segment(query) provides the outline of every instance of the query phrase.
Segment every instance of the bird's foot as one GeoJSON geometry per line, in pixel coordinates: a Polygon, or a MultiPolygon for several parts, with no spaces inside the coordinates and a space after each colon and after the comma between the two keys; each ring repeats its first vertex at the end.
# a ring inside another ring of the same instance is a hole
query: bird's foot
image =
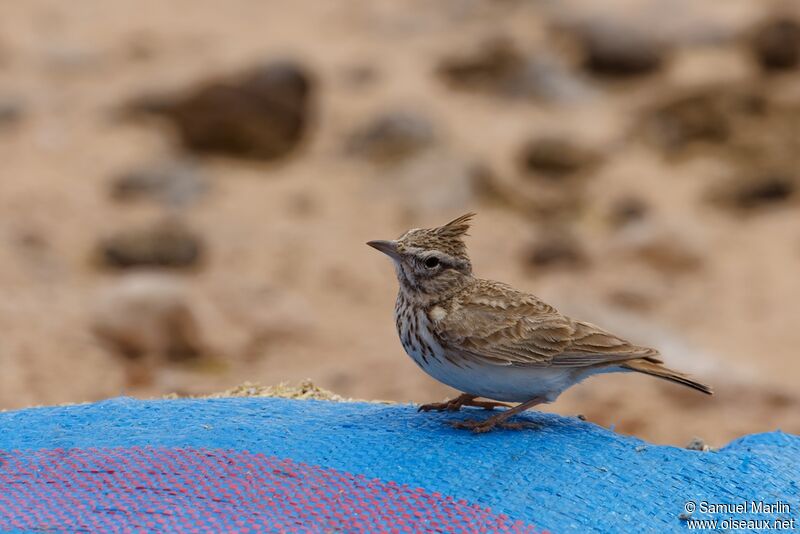
{"type": "Polygon", "coordinates": [[[535,428],[536,424],[529,422],[510,422],[503,420],[494,420],[494,418],[490,418],[482,421],[476,420],[472,420],[456,421],[452,422],[452,426],[456,428],[470,430],[474,433],[486,433],[496,428],[518,430],[529,428],[535,428]]]}
{"type": "Polygon", "coordinates": [[[464,406],[470,406],[479,407],[488,410],[492,410],[498,407],[510,408],[510,406],[504,403],[489,401],[477,401],[475,396],[464,394],[456,398],[448,400],[443,402],[426,404],[419,406],[418,411],[422,412],[433,411],[458,411],[464,406]]]}
{"type": "Polygon", "coordinates": [[[423,404],[418,407],[418,412],[439,411],[458,411],[462,405],[461,403],[454,402],[458,399],[453,399],[448,401],[433,403],[423,404]]]}

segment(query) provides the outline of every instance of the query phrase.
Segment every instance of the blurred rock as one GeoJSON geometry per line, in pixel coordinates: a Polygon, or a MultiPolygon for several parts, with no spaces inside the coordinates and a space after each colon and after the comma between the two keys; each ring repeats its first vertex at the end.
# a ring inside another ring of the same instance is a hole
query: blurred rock
{"type": "Polygon", "coordinates": [[[133,102],[131,108],[134,112],[153,113],[169,118],[177,128],[184,146],[193,151],[262,160],[275,160],[286,157],[297,148],[308,130],[314,86],[311,76],[303,66],[289,62],[274,62],[255,68],[229,79],[216,79],[203,82],[181,96],[148,96],[133,102]]]}
{"type": "Polygon", "coordinates": [[[783,70],[796,68],[800,62],[800,22],[794,18],[784,17],[777,17],[766,22],[757,29],[752,40],[753,51],[758,62],[766,70],[783,70]]]}
{"type": "Polygon", "coordinates": [[[35,252],[41,252],[49,249],[53,246],[44,232],[38,229],[32,227],[28,227],[15,232],[14,239],[14,243],[24,250],[35,252]]]}
{"type": "Polygon", "coordinates": [[[671,102],[657,111],[654,119],[658,138],[665,147],[679,147],[694,141],[702,141],[721,142],[727,139],[729,132],[728,119],[717,104],[713,94],[699,94],[671,102]]]}
{"type": "Polygon", "coordinates": [[[582,49],[584,68],[595,75],[614,77],[629,77],[645,75],[655,72],[664,64],[667,51],[665,46],[644,28],[636,28],[628,25],[604,22],[596,22],[577,29],[577,37],[582,49]]]}
{"type": "Polygon", "coordinates": [[[448,58],[442,61],[438,69],[439,75],[448,83],[457,88],[506,94],[518,94],[525,85],[525,68],[526,60],[520,51],[509,41],[505,39],[494,39],[484,43],[481,48],[475,54],[448,58]]]}
{"type": "Polygon", "coordinates": [[[479,49],[472,53],[445,58],[440,64],[437,70],[438,76],[453,89],[486,93],[502,97],[531,98],[537,97],[551,100],[570,101],[585,99],[593,94],[591,88],[571,72],[554,57],[540,50],[536,56],[525,55],[511,42],[504,38],[497,38],[483,42],[479,49]]]}
{"type": "Polygon", "coordinates": [[[145,267],[188,268],[197,267],[203,258],[205,248],[202,238],[176,220],[168,219],[146,227],[118,232],[102,240],[98,246],[98,256],[105,266],[118,269],[124,269],[145,267]]]}
{"type": "Polygon", "coordinates": [[[406,159],[428,148],[435,142],[436,138],[433,124],[427,118],[417,114],[402,112],[391,112],[379,116],[352,134],[347,142],[347,151],[351,154],[363,157],[377,163],[388,164],[406,159]]]}
{"type": "Polygon", "coordinates": [[[0,127],[17,123],[21,120],[24,114],[24,106],[21,100],[11,97],[0,97],[0,127]]]}
{"type": "Polygon", "coordinates": [[[499,206],[508,206],[510,193],[505,185],[501,183],[493,171],[488,167],[483,165],[479,165],[471,177],[471,189],[476,198],[487,203],[499,206]]]}
{"type": "Polygon", "coordinates": [[[348,87],[355,88],[362,88],[374,84],[379,78],[379,74],[378,70],[375,66],[368,64],[356,64],[346,68],[342,73],[343,80],[348,87]]]}
{"type": "Polygon", "coordinates": [[[98,339],[112,354],[121,358],[126,371],[126,376],[129,386],[151,383],[158,368],[168,361],[185,361],[201,357],[206,350],[200,335],[200,330],[186,289],[176,277],[154,273],[138,273],[126,275],[100,294],[95,303],[91,329],[98,339]]]}
{"type": "Polygon", "coordinates": [[[645,221],[634,225],[630,225],[617,235],[616,246],[622,251],[636,258],[654,270],[664,275],[673,276],[688,274],[696,271],[703,266],[702,250],[698,243],[694,242],[689,235],[675,229],[661,227],[649,221],[645,221]]]}
{"type": "Polygon", "coordinates": [[[153,164],[129,171],[114,178],[111,183],[111,197],[119,201],[134,201],[144,199],[153,200],[173,206],[186,206],[208,192],[210,182],[194,162],[182,160],[173,160],[153,164]]]}
{"type": "Polygon", "coordinates": [[[767,169],[742,173],[731,181],[721,184],[711,189],[710,199],[719,205],[731,209],[748,211],[780,204],[797,198],[798,192],[798,180],[800,180],[800,172],[797,167],[784,169],[767,169]]]}
{"type": "Polygon", "coordinates": [[[485,202],[517,212],[525,217],[540,221],[559,222],[574,220],[586,206],[586,191],[583,183],[573,182],[566,187],[561,183],[545,180],[534,181],[528,180],[512,179],[489,172],[478,172],[473,177],[473,189],[475,196],[485,202]]]}
{"type": "Polygon", "coordinates": [[[608,294],[608,300],[610,304],[631,311],[639,313],[651,312],[655,305],[656,300],[653,296],[643,291],[627,288],[624,288],[612,291],[608,294]]]}
{"type": "Polygon", "coordinates": [[[125,45],[125,52],[128,58],[134,61],[139,61],[143,62],[148,61],[156,57],[160,48],[159,38],[154,34],[149,32],[138,32],[129,37],[125,45]]]}
{"type": "Polygon", "coordinates": [[[597,160],[597,155],[577,145],[568,139],[559,137],[545,137],[528,142],[519,153],[519,166],[525,174],[540,176],[556,180],[575,174],[588,167],[597,160]]]}
{"type": "Polygon", "coordinates": [[[642,260],[656,270],[665,274],[676,275],[688,273],[698,270],[703,264],[701,256],[684,242],[680,241],[674,238],[653,239],[652,241],[640,243],[637,249],[637,253],[642,260]]]}
{"type": "Polygon", "coordinates": [[[695,142],[714,143],[718,144],[728,141],[733,134],[735,121],[743,117],[762,117],[766,112],[769,103],[759,91],[746,88],[718,86],[705,87],[692,89],[676,94],[672,93],[663,101],[655,106],[645,117],[646,134],[666,151],[674,151],[682,149],[695,142]]]}
{"type": "Polygon", "coordinates": [[[589,264],[588,255],[580,242],[571,233],[561,230],[556,230],[543,233],[541,237],[527,245],[523,251],[523,259],[524,265],[529,271],[536,273],[553,270],[573,269],[585,267],[589,264]]]}
{"type": "Polygon", "coordinates": [[[646,217],[649,210],[649,207],[645,201],[640,198],[632,196],[626,196],[616,200],[612,205],[609,212],[609,221],[612,227],[617,228],[621,228],[633,223],[641,221],[646,217]]]}

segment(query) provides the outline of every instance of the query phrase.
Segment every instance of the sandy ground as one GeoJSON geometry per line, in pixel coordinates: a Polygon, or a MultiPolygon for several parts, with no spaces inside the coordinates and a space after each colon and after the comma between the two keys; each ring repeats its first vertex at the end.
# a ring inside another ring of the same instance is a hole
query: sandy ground
{"type": "MultiPolygon", "coordinates": [[[[366,240],[395,237],[408,228],[440,224],[466,211],[478,212],[468,243],[477,275],[502,280],[539,295],[566,312],[662,350],[668,363],[716,386],[714,399],[642,376],[604,376],[575,388],[546,409],[568,414],[583,413],[592,421],[659,442],[682,444],[697,435],[718,446],[744,433],[781,429],[800,433],[797,348],[800,344],[800,219],[796,197],[744,212],[710,203],[707,193],[743,169],[735,145],[666,155],[639,128],[649,109],[683,91],[712,84],[724,91],[756,86],[778,110],[735,131],[766,139],[800,107],[800,71],[764,76],[749,54],[743,36],[770,8],[750,2],[680,2],[682,8],[665,9],[665,2],[612,2],[603,7],[605,16],[652,29],[675,47],[655,74],[622,81],[597,80],[580,72],[568,80],[579,96],[556,102],[543,98],[513,98],[451,88],[435,74],[442,58],[468,54],[499,34],[528,49],[562,58],[566,72],[580,71],[559,27],[594,18],[593,2],[451,1],[433,4],[419,1],[276,2],[144,1],[133,4],[92,0],[76,3],[30,0],[0,3],[0,103],[13,102],[21,115],[0,125],[0,408],[93,400],[115,395],[204,394],[251,380],[266,384],[307,379],[346,397],[429,402],[453,393],[424,375],[401,350],[391,317],[397,287],[389,262],[364,245],[366,240]],[[181,91],[209,77],[224,76],[268,59],[296,59],[314,74],[313,122],[301,146],[288,158],[270,163],[204,155],[197,161],[211,183],[209,193],[189,206],[171,209],[156,202],[116,203],[109,194],[111,179],[131,169],[174,157],[180,150],[174,132],[165,123],[124,119],[120,110],[134,98],[156,91],[181,91]],[[116,231],[148,224],[167,215],[177,216],[203,237],[208,252],[199,268],[170,275],[185,292],[209,359],[194,365],[160,364],[154,382],[128,386],[123,364],[93,333],[100,296],[139,272],[102,269],[93,258],[97,241],[116,231]],[[528,139],[559,135],[589,148],[603,161],[558,195],[579,196],[579,209],[546,221],[513,199],[544,203],[554,187],[520,175],[517,153],[528,139]],[[428,118],[436,131],[430,146],[400,163],[374,164],[345,150],[350,133],[386,110],[412,112],[428,118]],[[563,231],[576,243],[582,260],[550,268],[532,266],[529,251],[540,241],[563,231]],[[646,207],[644,218],[622,228],[611,220],[616,205],[632,196],[646,207]],[[491,180],[513,195],[489,195],[471,179],[475,164],[490,170],[491,180]]],[[[774,160],[797,173],[799,152],[789,148],[774,160]]]]}

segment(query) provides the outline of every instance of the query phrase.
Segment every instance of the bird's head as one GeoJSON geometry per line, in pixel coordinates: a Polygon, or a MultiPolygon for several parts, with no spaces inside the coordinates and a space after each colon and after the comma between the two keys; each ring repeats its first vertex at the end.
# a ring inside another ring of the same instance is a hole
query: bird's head
{"type": "Polygon", "coordinates": [[[472,268],[463,239],[468,229],[473,213],[467,213],[440,227],[423,229],[411,229],[396,240],[378,240],[367,242],[368,245],[384,253],[393,260],[401,290],[409,294],[428,299],[443,296],[463,286],[466,278],[472,277],[472,268]]]}

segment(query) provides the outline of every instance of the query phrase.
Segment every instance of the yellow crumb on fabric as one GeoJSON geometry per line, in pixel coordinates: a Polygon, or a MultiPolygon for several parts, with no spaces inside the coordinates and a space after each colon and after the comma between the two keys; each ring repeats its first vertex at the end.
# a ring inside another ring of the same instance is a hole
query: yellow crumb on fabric
{"type": "Polygon", "coordinates": [[[263,386],[257,383],[246,382],[225,391],[204,396],[210,398],[241,397],[271,397],[312,400],[324,400],[341,402],[351,400],[317,386],[310,380],[305,380],[297,384],[293,384],[285,382],[270,386],[263,386]]]}
{"type": "MultiPolygon", "coordinates": [[[[193,398],[219,398],[242,397],[264,397],[283,398],[303,400],[321,400],[339,402],[347,402],[351,401],[385,403],[389,401],[355,399],[344,397],[315,385],[312,380],[308,379],[296,384],[282,382],[276,385],[266,386],[256,383],[247,382],[224,391],[205,395],[189,396],[193,398]]],[[[162,397],[168,399],[187,398],[185,396],[172,393],[162,397]]]]}

